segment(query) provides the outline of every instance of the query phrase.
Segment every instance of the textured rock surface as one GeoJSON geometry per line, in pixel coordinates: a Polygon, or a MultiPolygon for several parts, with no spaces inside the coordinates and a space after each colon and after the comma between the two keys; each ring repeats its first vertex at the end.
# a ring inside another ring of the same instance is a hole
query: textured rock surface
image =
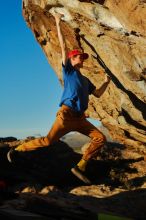
{"type": "Polygon", "coordinates": [[[103,152],[99,152],[98,159],[89,162],[86,173],[92,181],[92,185],[86,186],[74,176],[69,170],[75,165],[82,155],[72,150],[69,146],[62,142],[58,142],[51,147],[41,148],[34,151],[25,152],[21,152],[13,154],[13,163],[9,163],[6,158],[6,154],[10,148],[6,146],[0,147],[0,215],[5,219],[3,216],[7,216],[10,219],[19,219],[25,216],[30,217],[26,219],[47,219],[54,220],[63,219],[74,220],[97,219],[98,213],[107,213],[119,216],[123,216],[135,219],[145,220],[146,212],[145,206],[146,200],[146,161],[136,152],[131,152],[131,149],[127,148],[120,144],[109,143],[109,146],[103,152]],[[2,188],[2,181],[5,183],[2,188]],[[4,190],[4,185],[6,185],[6,190],[4,190]],[[40,218],[36,215],[41,215],[40,218]]]}
{"type": "Polygon", "coordinates": [[[84,0],[27,0],[23,0],[23,15],[28,25],[33,32],[37,41],[41,46],[50,64],[55,71],[62,84],[61,61],[61,53],[57,35],[54,17],[52,15],[54,9],[59,12],[65,15],[64,19],[61,23],[62,29],[65,36],[67,45],[69,49],[78,48],[82,48],[91,55],[81,71],[99,88],[106,73],[110,75],[112,79],[105,93],[98,99],[91,95],[88,111],[90,117],[100,120],[104,126],[108,129],[112,138],[126,144],[137,147],[145,146],[146,140],[146,82],[146,61],[145,57],[146,51],[146,24],[145,20],[146,14],[146,5],[145,1],[139,0],[131,0],[124,2],[121,0],[96,0],[92,1],[84,0]]]}

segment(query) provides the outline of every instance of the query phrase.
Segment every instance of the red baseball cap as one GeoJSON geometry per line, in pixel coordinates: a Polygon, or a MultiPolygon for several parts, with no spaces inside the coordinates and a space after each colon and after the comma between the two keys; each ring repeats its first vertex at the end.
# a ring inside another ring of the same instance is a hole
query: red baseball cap
{"type": "Polygon", "coordinates": [[[79,49],[75,49],[71,51],[70,51],[67,56],[69,58],[70,58],[76,55],[82,55],[84,60],[85,59],[86,59],[90,56],[88,54],[78,50],[79,49]]]}

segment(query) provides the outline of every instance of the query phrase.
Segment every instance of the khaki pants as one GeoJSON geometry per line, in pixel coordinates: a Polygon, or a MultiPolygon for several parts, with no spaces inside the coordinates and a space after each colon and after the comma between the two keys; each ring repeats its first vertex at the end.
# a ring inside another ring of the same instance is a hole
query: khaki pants
{"type": "Polygon", "coordinates": [[[39,147],[47,146],[57,141],[63,136],[69,132],[73,131],[77,131],[91,138],[91,140],[88,147],[83,155],[83,160],[87,160],[91,159],[95,157],[98,151],[104,144],[106,140],[105,136],[93,125],[88,121],[87,121],[85,116],[84,114],[80,114],[75,112],[68,107],[64,105],[58,110],[56,117],[56,119],[51,129],[46,137],[38,138],[23,144],[17,147],[16,150],[22,151],[26,151],[33,150],[39,147]]]}

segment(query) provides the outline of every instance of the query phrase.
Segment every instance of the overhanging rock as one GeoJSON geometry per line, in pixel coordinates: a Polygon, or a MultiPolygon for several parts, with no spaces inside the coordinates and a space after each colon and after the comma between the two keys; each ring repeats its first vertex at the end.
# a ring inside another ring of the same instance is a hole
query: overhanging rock
{"type": "Polygon", "coordinates": [[[37,41],[41,46],[50,64],[56,73],[62,84],[61,63],[61,52],[58,40],[55,22],[53,15],[54,10],[65,15],[61,23],[62,30],[65,37],[68,49],[81,48],[90,55],[81,72],[88,77],[92,81],[94,85],[98,87],[102,84],[105,74],[109,74],[112,79],[105,93],[99,98],[95,98],[91,94],[88,111],[90,117],[100,120],[104,126],[108,129],[112,138],[126,144],[134,146],[144,146],[146,142],[146,82],[146,61],[145,57],[146,51],[146,31],[145,17],[146,5],[145,1],[136,1],[130,0],[125,3],[121,0],[90,1],[86,0],[28,0],[23,0],[23,15],[28,25],[32,30],[37,41]]]}

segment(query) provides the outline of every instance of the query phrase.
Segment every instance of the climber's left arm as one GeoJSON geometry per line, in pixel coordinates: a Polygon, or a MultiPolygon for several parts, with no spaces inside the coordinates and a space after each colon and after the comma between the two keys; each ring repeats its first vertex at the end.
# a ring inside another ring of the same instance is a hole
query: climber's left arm
{"type": "Polygon", "coordinates": [[[104,81],[104,82],[101,87],[97,89],[97,88],[91,93],[98,98],[104,93],[110,81],[110,78],[107,74],[104,81]]]}

